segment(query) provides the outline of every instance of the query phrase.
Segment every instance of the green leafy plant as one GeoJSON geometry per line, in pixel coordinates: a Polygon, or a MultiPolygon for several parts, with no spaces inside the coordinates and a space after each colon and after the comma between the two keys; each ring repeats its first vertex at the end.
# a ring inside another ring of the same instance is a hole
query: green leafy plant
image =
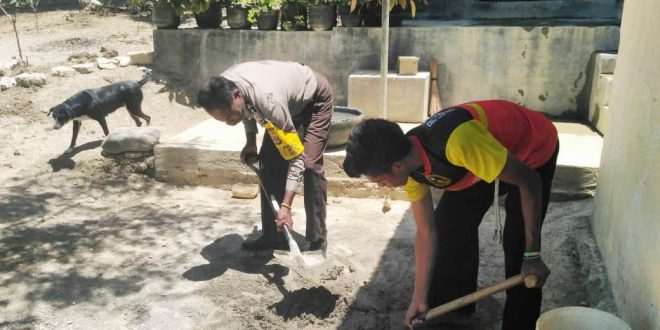
{"type": "Polygon", "coordinates": [[[178,15],[182,15],[184,12],[189,11],[193,12],[194,14],[198,14],[207,11],[213,2],[219,2],[216,0],[155,0],[160,3],[170,4],[175,10],[178,15]]]}
{"type": "Polygon", "coordinates": [[[215,0],[179,0],[181,1],[181,5],[183,8],[183,10],[187,10],[193,12],[194,14],[198,14],[207,11],[211,5],[212,2],[215,2],[215,0]]]}
{"type": "MultiPolygon", "coordinates": [[[[410,8],[411,16],[415,18],[417,8],[416,4],[414,0],[392,0],[388,2],[389,6],[389,11],[392,11],[393,8],[398,5],[405,11],[408,8],[410,8]]],[[[351,0],[351,13],[356,8],[359,0],[351,0]]],[[[375,2],[377,1],[378,5],[382,5],[380,0],[364,0],[359,2],[361,2],[365,4],[371,2],[375,2]]],[[[429,5],[427,0],[422,0],[425,5],[429,5]]]]}
{"type": "Polygon", "coordinates": [[[250,7],[248,14],[248,22],[253,24],[257,22],[257,18],[260,14],[270,12],[274,10],[279,10],[281,6],[282,2],[281,0],[255,0],[250,7]]]}
{"type": "Polygon", "coordinates": [[[248,8],[253,7],[253,6],[255,2],[254,0],[225,0],[222,2],[226,4],[226,6],[235,6],[239,7],[248,8]]]}
{"type": "Polygon", "coordinates": [[[305,29],[306,27],[305,17],[302,15],[298,15],[296,16],[295,16],[293,21],[287,21],[282,23],[282,27],[284,30],[289,31],[299,29],[305,29]]]}
{"type": "Polygon", "coordinates": [[[334,0],[309,0],[308,3],[310,5],[334,5],[338,2],[334,0]]]}
{"type": "Polygon", "coordinates": [[[142,11],[148,8],[151,4],[151,0],[127,0],[126,2],[126,6],[131,13],[134,14],[138,14],[142,11]]]}
{"type": "Polygon", "coordinates": [[[282,4],[291,5],[307,6],[310,2],[310,0],[282,0],[282,4]]]}

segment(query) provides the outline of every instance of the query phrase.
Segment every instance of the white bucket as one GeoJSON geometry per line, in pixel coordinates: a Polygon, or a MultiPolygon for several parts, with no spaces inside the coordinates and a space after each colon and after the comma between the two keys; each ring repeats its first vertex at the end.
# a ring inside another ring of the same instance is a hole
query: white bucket
{"type": "Polygon", "coordinates": [[[563,307],[551,310],[542,314],[536,324],[536,330],[567,330],[571,329],[588,330],[632,330],[624,321],[609,313],[592,308],[569,306],[571,307],[563,307]]]}

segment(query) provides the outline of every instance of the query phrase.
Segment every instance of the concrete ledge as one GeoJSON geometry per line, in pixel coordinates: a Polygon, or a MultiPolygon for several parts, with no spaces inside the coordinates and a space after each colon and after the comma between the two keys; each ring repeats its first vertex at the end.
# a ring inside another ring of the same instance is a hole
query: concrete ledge
{"type": "MultiPolygon", "coordinates": [[[[156,178],[163,181],[184,185],[201,185],[227,188],[236,183],[256,183],[256,176],[240,162],[239,155],[245,140],[242,125],[231,127],[217,121],[209,119],[156,146],[154,150],[155,158],[156,178]]],[[[591,197],[595,192],[597,173],[602,145],[602,138],[585,125],[572,123],[555,123],[560,133],[560,152],[553,187],[552,200],[567,200],[591,197]]],[[[405,193],[400,189],[379,189],[375,184],[363,179],[354,179],[346,176],[341,166],[346,152],[342,149],[325,151],[325,169],[328,182],[328,193],[333,196],[342,196],[358,198],[389,196],[393,199],[405,199],[405,193]]],[[[416,124],[401,124],[404,131],[411,129],[416,124]]]]}
{"type": "Polygon", "coordinates": [[[555,122],[559,134],[560,146],[560,151],[558,157],[556,170],[553,183],[552,200],[568,200],[582,198],[593,197],[595,193],[598,169],[600,162],[603,140],[600,135],[584,124],[555,122]]]}
{"type": "Polygon", "coordinates": [[[609,110],[609,100],[614,76],[613,76],[616,64],[617,54],[601,53],[595,55],[594,70],[592,76],[591,96],[589,102],[588,119],[592,126],[596,128],[601,134],[605,135],[609,133],[611,112],[609,110]]]}

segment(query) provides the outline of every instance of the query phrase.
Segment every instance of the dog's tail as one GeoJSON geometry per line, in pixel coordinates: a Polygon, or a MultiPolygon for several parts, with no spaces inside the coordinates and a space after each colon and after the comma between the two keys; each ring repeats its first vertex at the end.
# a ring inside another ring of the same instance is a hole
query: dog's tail
{"type": "Polygon", "coordinates": [[[144,86],[147,82],[151,80],[152,74],[152,70],[144,68],[143,71],[144,71],[144,75],[142,79],[137,82],[140,86],[140,87],[144,86]]]}

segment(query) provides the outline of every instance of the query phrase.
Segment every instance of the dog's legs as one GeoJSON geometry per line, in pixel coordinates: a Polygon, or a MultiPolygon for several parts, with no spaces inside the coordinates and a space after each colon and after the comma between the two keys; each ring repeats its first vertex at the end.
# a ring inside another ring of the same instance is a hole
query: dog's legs
{"type": "Polygon", "coordinates": [[[133,98],[132,98],[126,103],[126,107],[132,117],[136,123],[137,126],[140,127],[141,123],[138,118],[143,118],[149,127],[151,117],[143,113],[141,109],[141,105],[143,97],[141,90],[139,93],[135,94],[133,98]]]}
{"type": "Polygon", "coordinates": [[[65,152],[65,154],[73,153],[76,142],[77,136],[79,132],[81,126],[81,122],[78,120],[73,120],[73,132],[70,146],[65,152]]]}
{"type": "Polygon", "coordinates": [[[145,120],[148,127],[150,124],[150,116],[149,116],[145,114],[141,111],[141,107],[139,105],[137,106],[127,106],[127,108],[131,116],[134,120],[137,126],[140,127],[141,125],[141,121],[137,118],[141,118],[145,120]]]}
{"type": "Polygon", "coordinates": [[[98,121],[102,128],[105,135],[106,137],[109,133],[109,132],[105,118],[102,117],[98,119],[98,121]]]}
{"type": "Polygon", "coordinates": [[[135,122],[137,127],[141,127],[142,124],[138,117],[132,114],[131,113],[131,117],[135,122]]]}

